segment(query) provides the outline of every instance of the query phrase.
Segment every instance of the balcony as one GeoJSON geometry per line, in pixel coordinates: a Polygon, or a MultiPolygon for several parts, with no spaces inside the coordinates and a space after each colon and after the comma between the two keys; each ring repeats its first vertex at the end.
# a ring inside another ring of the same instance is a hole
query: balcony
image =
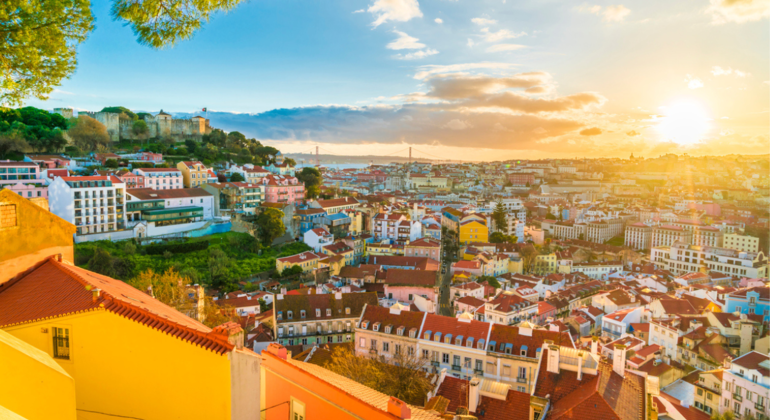
{"type": "Polygon", "coordinates": [[[452,368],[452,370],[459,371],[461,371],[461,366],[459,365],[454,365],[453,363],[452,368]]]}
{"type": "Polygon", "coordinates": [[[761,413],[764,413],[765,409],[764,405],[763,405],[759,403],[755,403],[755,405],[754,406],[757,411],[761,413]]]}
{"type": "Polygon", "coordinates": [[[522,383],[526,384],[527,383],[527,379],[523,377],[517,377],[516,379],[517,383],[522,383]]]}
{"type": "Polygon", "coordinates": [[[742,396],[739,394],[733,394],[733,398],[735,401],[742,402],[742,396]]]}
{"type": "Polygon", "coordinates": [[[483,369],[474,369],[474,374],[479,375],[483,375],[484,373],[483,369]]]}
{"type": "Polygon", "coordinates": [[[439,367],[440,366],[440,362],[438,361],[431,361],[430,364],[435,367],[439,367]]]}
{"type": "Polygon", "coordinates": [[[377,355],[377,349],[373,348],[370,348],[369,351],[369,353],[373,355],[377,355]]]}

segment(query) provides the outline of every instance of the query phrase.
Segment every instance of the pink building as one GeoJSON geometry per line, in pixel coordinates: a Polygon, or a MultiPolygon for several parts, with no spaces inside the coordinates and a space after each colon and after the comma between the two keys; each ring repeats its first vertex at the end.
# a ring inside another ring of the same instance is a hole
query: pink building
{"type": "Polygon", "coordinates": [[[441,261],[441,242],[436,239],[425,237],[408,243],[404,246],[405,256],[412,257],[425,257],[433,259],[437,261],[441,261]]]}
{"type": "Polygon", "coordinates": [[[280,175],[269,175],[264,177],[260,180],[265,186],[265,202],[274,203],[284,203],[293,204],[304,200],[304,184],[298,181],[296,177],[280,175]]]}
{"type": "Polygon", "coordinates": [[[123,170],[116,173],[115,176],[119,179],[126,184],[126,188],[146,188],[145,184],[145,180],[144,176],[138,175],[128,171],[123,170]]]}
{"type": "Polygon", "coordinates": [[[156,190],[177,189],[183,188],[183,179],[181,171],[175,168],[137,168],[133,171],[135,175],[143,178],[144,182],[144,188],[151,188],[156,190]]]}
{"type": "Polygon", "coordinates": [[[42,179],[38,165],[33,162],[0,161],[0,189],[7,188],[23,197],[28,198],[41,197],[48,198],[48,191],[44,179],[42,179]]]}
{"type": "Polygon", "coordinates": [[[163,162],[163,158],[162,154],[158,153],[146,152],[141,152],[139,155],[138,160],[145,162],[158,163],[159,163],[163,162]]]}

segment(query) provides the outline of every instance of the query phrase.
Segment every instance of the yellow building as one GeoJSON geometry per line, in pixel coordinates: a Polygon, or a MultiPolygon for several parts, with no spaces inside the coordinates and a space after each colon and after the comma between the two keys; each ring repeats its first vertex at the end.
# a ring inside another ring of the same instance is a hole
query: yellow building
{"type": "Polygon", "coordinates": [[[374,256],[403,256],[405,252],[403,245],[394,244],[378,243],[371,243],[366,245],[366,251],[367,255],[374,256]]]}
{"type": "Polygon", "coordinates": [[[532,269],[531,270],[533,274],[542,275],[552,274],[557,272],[557,260],[555,252],[550,254],[543,254],[536,256],[536,257],[532,265],[532,269]]]}
{"type": "Polygon", "coordinates": [[[318,268],[319,261],[323,256],[310,251],[307,251],[302,253],[276,259],[276,270],[280,273],[289,268],[300,265],[305,273],[310,272],[318,268]]]}
{"type": "Polygon", "coordinates": [[[485,220],[480,220],[477,218],[471,218],[473,219],[466,220],[460,223],[459,241],[463,244],[474,242],[488,242],[488,228],[485,220]]]}
{"type": "Polygon", "coordinates": [[[524,270],[524,266],[523,261],[521,258],[509,258],[508,261],[508,272],[512,274],[523,274],[524,270]]]}
{"type": "Polygon", "coordinates": [[[73,378],[50,356],[46,353],[0,329],[0,419],[12,419],[16,417],[5,416],[3,410],[17,415],[19,419],[36,420],[73,420],[77,419],[75,385],[73,378]]]}
{"type": "Polygon", "coordinates": [[[74,260],[73,236],[76,231],[76,227],[70,223],[36,205],[30,201],[7,189],[1,189],[0,194],[0,245],[0,279],[0,283],[49,256],[62,253],[63,258],[70,261],[74,260]]]}
{"type": "MultiPolygon", "coordinates": [[[[255,419],[259,417],[259,373],[260,356],[243,347],[243,332],[238,324],[230,323],[211,329],[123,282],[76,267],[58,257],[49,257],[0,286],[0,329],[47,354],[74,380],[78,419],[87,420],[134,418],[149,420],[174,419],[255,419]],[[196,403],[195,395],[205,395],[205,402],[196,403]]],[[[55,404],[36,393],[31,396],[41,406],[55,404]]]]}
{"type": "Polygon", "coordinates": [[[209,172],[208,174],[208,169],[205,165],[198,161],[182,161],[177,164],[177,168],[182,172],[184,188],[193,188],[200,187],[208,182],[209,172]]]}

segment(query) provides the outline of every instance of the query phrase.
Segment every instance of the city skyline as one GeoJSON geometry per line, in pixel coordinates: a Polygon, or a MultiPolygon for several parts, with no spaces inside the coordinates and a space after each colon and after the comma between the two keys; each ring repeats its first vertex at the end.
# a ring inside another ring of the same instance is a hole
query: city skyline
{"type": "Polygon", "coordinates": [[[29,100],[25,104],[44,108],[65,107],[94,111],[115,104],[138,110],[194,115],[207,106],[213,127],[240,131],[288,153],[304,152],[317,145],[341,155],[388,155],[411,145],[442,158],[477,160],[554,157],[656,156],[670,152],[694,155],[757,154],[768,151],[768,14],[766,1],[626,2],[622,3],[393,1],[376,0],[372,2],[348,1],[325,4],[251,2],[217,15],[192,38],[170,49],[156,50],[137,44],[129,28],[111,20],[107,4],[95,4],[96,29],[79,48],[79,69],[45,101],[29,100]]]}

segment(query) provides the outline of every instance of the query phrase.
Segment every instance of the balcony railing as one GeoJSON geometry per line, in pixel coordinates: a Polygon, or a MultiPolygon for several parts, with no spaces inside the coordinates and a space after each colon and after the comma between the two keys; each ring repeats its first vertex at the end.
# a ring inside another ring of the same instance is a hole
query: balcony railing
{"type": "Polygon", "coordinates": [[[438,361],[431,361],[431,365],[436,367],[440,366],[440,362],[438,361]]]}
{"type": "Polygon", "coordinates": [[[522,377],[517,377],[516,379],[517,383],[527,383],[527,379],[522,377]]]}
{"type": "Polygon", "coordinates": [[[483,369],[474,369],[474,374],[481,375],[485,374],[484,373],[483,369]]]}
{"type": "Polygon", "coordinates": [[[461,371],[461,367],[462,366],[453,364],[452,366],[452,370],[459,371],[461,371]]]}
{"type": "Polygon", "coordinates": [[[742,402],[742,396],[739,394],[733,394],[733,398],[735,401],[742,402]]]}
{"type": "Polygon", "coordinates": [[[755,403],[754,408],[759,412],[764,413],[765,409],[764,405],[763,405],[759,403],[755,403]]]}

